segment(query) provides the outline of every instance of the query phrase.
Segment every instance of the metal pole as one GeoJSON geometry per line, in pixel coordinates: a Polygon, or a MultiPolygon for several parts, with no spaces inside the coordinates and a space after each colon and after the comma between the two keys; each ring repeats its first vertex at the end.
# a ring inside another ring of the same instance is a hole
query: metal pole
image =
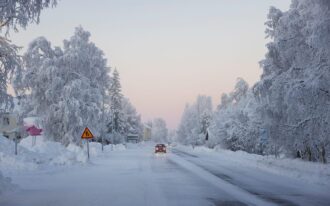
{"type": "Polygon", "coordinates": [[[17,138],[15,136],[15,155],[17,155],[17,138]]]}
{"type": "Polygon", "coordinates": [[[32,139],[32,147],[35,146],[36,142],[36,136],[33,136],[32,139]]]}
{"type": "Polygon", "coordinates": [[[90,159],[89,150],[89,139],[86,139],[87,143],[87,149],[88,157],[88,161],[90,159]]]}

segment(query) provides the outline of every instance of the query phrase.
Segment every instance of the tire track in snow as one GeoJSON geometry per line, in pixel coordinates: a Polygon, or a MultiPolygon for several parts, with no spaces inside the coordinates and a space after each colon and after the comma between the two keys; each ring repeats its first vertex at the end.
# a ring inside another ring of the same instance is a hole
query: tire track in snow
{"type": "Polygon", "coordinates": [[[185,159],[185,157],[187,157],[192,158],[190,157],[198,158],[198,156],[196,155],[194,155],[175,149],[171,151],[179,156],[183,158],[187,161],[191,163],[200,167],[206,171],[231,184],[251,194],[267,201],[269,201],[275,204],[277,204],[283,206],[298,206],[298,205],[288,200],[276,197],[274,195],[268,194],[270,195],[264,194],[262,194],[255,191],[253,189],[244,187],[235,183],[231,177],[225,174],[219,173],[218,171],[214,171],[209,169],[188,159],[185,159]]]}
{"type": "Polygon", "coordinates": [[[232,184],[225,180],[220,177],[217,176],[206,170],[205,169],[194,164],[189,161],[182,158],[178,155],[174,153],[178,151],[172,150],[173,153],[169,154],[169,159],[184,168],[188,170],[202,179],[233,196],[235,198],[249,205],[264,206],[269,206],[278,205],[274,202],[270,202],[259,197],[237,186],[232,184]]]}

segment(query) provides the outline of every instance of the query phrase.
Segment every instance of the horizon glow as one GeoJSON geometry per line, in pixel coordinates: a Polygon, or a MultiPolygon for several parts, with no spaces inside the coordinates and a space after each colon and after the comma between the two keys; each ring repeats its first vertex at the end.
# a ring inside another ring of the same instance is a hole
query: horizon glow
{"type": "Polygon", "coordinates": [[[179,1],[175,0],[163,1],[142,0],[138,2],[133,0],[109,0],[89,1],[68,0],[59,2],[56,8],[44,10],[41,15],[39,25],[29,25],[26,30],[21,29],[18,33],[12,32],[9,38],[15,44],[23,47],[23,53],[29,42],[40,36],[45,36],[55,46],[62,46],[62,41],[71,37],[75,27],[80,25],[91,33],[91,39],[99,48],[103,50],[110,66],[119,70],[124,95],[128,97],[137,110],[142,116],[143,122],[158,117],[164,118],[169,128],[173,129],[177,126],[186,103],[192,103],[199,94],[211,96],[215,106],[219,104],[221,94],[232,90],[238,77],[244,78],[251,86],[258,80],[261,73],[258,63],[264,56],[266,52],[265,44],[270,41],[264,35],[266,17],[270,6],[274,6],[283,10],[288,10],[291,0],[238,0],[234,1],[224,0],[202,0],[179,1]]]}

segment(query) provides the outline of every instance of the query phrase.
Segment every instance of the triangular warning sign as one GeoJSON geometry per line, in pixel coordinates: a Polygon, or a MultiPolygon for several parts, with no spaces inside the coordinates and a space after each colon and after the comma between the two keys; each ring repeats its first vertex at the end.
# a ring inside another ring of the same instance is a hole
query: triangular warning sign
{"type": "Polygon", "coordinates": [[[94,137],[90,130],[86,127],[83,133],[82,134],[81,138],[84,139],[92,139],[94,137]]]}

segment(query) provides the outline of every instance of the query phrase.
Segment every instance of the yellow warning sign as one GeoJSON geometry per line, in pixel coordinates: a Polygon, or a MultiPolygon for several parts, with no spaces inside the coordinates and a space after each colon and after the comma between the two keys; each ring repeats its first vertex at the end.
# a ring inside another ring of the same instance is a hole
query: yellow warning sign
{"type": "Polygon", "coordinates": [[[84,139],[92,139],[94,137],[90,130],[86,127],[83,133],[82,134],[81,138],[84,139]]]}

